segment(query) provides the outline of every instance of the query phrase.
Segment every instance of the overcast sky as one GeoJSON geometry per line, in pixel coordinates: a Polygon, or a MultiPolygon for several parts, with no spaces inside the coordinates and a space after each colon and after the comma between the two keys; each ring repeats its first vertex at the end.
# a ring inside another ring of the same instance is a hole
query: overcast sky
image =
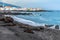
{"type": "Polygon", "coordinates": [[[3,2],[7,3],[12,4],[23,7],[29,8],[33,7],[31,8],[40,8],[50,10],[60,10],[60,0],[0,0],[3,2]]]}

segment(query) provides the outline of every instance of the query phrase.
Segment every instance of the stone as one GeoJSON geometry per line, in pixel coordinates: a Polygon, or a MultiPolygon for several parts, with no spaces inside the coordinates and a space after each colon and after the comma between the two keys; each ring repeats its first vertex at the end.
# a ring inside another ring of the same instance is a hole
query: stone
{"type": "Polygon", "coordinates": [[[12,22],[12,24],[14,20],[12,19],[14,18],[9,17],[5,17],[4,20],[7,24],[8,23],[12,22]]]}
{"type": "Polygon", "coordinates": [[[0,21],[4,21],[4,18],[0,18],[0,21]]]}
{"type": "Polygon", "coordinates": [[[8,26],[16,26],[16,24],[12,23],[8,24],[6,25],[8,26]]]}
{"type": "Polygon", "coordinates": [[[15,34],[18,38],[20,36],[19,33],[15,33],[15,34]]]}
{"type": "Polygon", "coordinates": [[[34,34],[33,30],[27,29],[23,31],[29,33],[30,33],[34,34]]]}
{"type": "Polygon", "coordinates": [[[55,29],[59,29],[59,25],[57,25],[56,24],[55,29]]]}
{"type": "Polygon", "coordinates": [[[45,27],[51,27],[55,25],[53,25],[45,25],[45,27]]]}

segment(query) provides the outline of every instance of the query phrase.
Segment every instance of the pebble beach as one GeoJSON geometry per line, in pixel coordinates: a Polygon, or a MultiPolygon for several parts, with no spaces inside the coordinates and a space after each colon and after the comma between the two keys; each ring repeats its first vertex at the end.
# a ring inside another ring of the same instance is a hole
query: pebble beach
{"type": "Polygon", "coordinates": [[[34,27],[35,26],[27,25],[28,24],[18,23],[19,22],[13,21],[14,22],[10,21],[11,18],[9,19],[8,17],[7,19],[5,17],[2,16],[2,17],[0,18],[0,40],[60,40],[60,30],[57,29],[51,29],[51,28],[43,27],[43,26],[40,26],[40,27],[34,27]],[[3,21],[2,18],[5,18],[3,21]],[[5,21],[8,20],[8,21],[5,21]],[[6,20],[5,19],[6,19],[6,20]]]}

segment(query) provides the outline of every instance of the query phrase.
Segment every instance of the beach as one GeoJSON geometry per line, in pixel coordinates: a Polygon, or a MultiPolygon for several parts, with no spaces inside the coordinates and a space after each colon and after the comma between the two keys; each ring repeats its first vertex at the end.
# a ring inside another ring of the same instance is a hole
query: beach
{"type": "Polygon", "coordinates": [[[1,23],[0,28],[0,40],[60,40],[60,30],[56,29],[46,28],[41,26],[39,27],[34,26],[36,27],[26,24],[20,23],[16,21],[12,22],[14,23],[10,22],[12,23],[7,23],[3,21],[0,21],[0,25],[1,23]]]}

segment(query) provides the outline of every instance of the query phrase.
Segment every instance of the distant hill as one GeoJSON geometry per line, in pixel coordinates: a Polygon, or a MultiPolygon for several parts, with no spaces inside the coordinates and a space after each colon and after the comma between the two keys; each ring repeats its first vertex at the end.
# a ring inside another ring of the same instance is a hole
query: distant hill
{"type": "Polygon", "coordinates": [[[13,5],[8,3],[0,2],[0,7],[4,7],[3,6],[4,3],[4,6],[8,6],[15,7],[22,8],[19,6],[13,5]]]}

